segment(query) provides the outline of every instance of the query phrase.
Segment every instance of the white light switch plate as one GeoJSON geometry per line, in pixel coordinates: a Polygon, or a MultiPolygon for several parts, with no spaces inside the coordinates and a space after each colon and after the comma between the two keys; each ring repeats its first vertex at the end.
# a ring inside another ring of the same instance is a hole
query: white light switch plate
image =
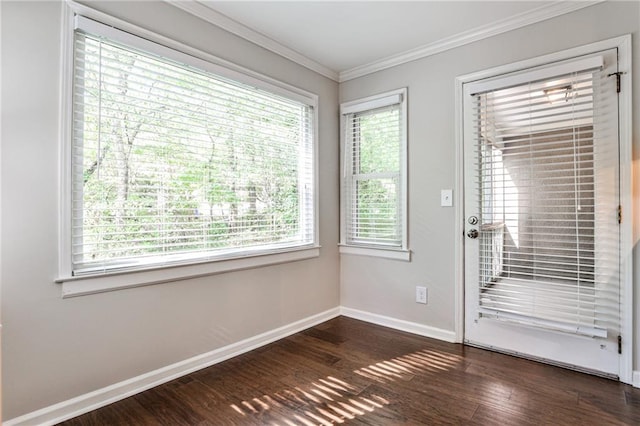
{"type": "Polygon", "coordinates": [[[453,205],[452,194],[452,190],[450,189],[444,189],[442,190],[441,191],[441,206],[446,207],[450,207],[453,205]]]}

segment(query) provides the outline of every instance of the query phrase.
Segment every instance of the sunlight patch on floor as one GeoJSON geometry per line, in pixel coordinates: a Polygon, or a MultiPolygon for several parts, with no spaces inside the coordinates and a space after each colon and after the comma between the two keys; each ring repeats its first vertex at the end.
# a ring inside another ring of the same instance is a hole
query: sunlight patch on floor
{"type": "MultiPolygon", "coordinates": [[[[331,376],[327,376],[311,383],[306,387],[297,386],[291,389],[286,389],[272,394],[245,400],[237,404],[230,404],[231,408],[238,414],[244,417],[253,416],[257,418],[268,413],[269,424],[296,425],[328,425],[341,424],[373,412],[389,404],[388,400],[377,395],[360,396],[357,388],[345,381],[331,376]]],[[[390,371],[382,369],[387,375],[390,371]]]]}
{"type": "Polygon", "coordinates": [[[389,360],[382,361],[354,371],[357,374],[372,380],[383,382],[399,380],[409,380],[417,374],[424,374],[448,371],[463,361],[460,356],[449,354],[445,354],[429,350],[421,350],[389,360]]]}
{"type": "MultiPolygon", "coordinates": [[[[242,416],[267,417],[270,424],[334,425],[344,423],[365,416],[390,404],[389,400],[374,394],[360,395],[361,391],[346,381],[330,376],[311,381],[307,386],[298,386],[258,397],[231,405],[234,411],[242,416]]],[[[377,382],[391,382],[397,380],[411,380],[416,374],[431,374],[451,370],[462,362],[462,357],[425,349],[406,354],[398,357],[382,361],[354,370],[355,374],[377,382]]]]}

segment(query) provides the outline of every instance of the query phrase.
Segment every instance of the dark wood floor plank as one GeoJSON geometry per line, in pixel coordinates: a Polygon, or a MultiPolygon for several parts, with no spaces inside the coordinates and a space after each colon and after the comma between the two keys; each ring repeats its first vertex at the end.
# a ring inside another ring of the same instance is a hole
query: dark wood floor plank
{"type": "Polygon", "coordinates": [[[327,425],[341,424],[378,426],[389,425],[635,425],[640,424],[640,390],[614,381],[471,347],[434,340],[343,317],[339,317],[302,332],[126,399],[62,423],[67,426],[120,425],[327,425]]]}
{"type": "Polygon", "coordinates": [[[161,425],[161,420],[156,418],[154,414],[143,407],[132,397],[130,397],[86,414],[63,423],[69,426],[92,426],[115,425],[130,425],[134,424],[155,425],[161,425]]]}
{"type": "Polygon", "coordinates": [[[404,417],[406,421],[415,422],[421,421],[431,424],[441,422],[445,424],[457,424],[471,419],[477,408],[477,404],[463,397],[454,399],[444,393],[426,391],[420,387],[410,383],[391,382],[386,384],[378,384],[370,386],[367,390],[374,395],[387,401],[386,407],[404,417]]]}
{"type": "Polygon", "coordinates": [[[187,404],[176,398],[171,391],[172,382],[162,385],[136,395],[131,397],[153,415],[154,419],[158,424],[167,426],[188,425],[205,424],[207,419],[196,412],[187,404]]]}
{"type": "MultiPolygon", "coordinates": [[[[542,424],[543,415],[541,413],[532,411],[515,411],[507,407],[501,407],[496,405],[484,404],[480,404],[470,422],[471,425],[486,426],[519,426],[523,425],[530,426],[537,426],[542,424]]],[[[571,424],[559,419],[559,422],[555,425],[566,425],[571,424]]]]}
{"type": "Polygon", "coordinates": [[[218,425],[230,425],[234,424],[231,420],[233,414],[231,405],[232,401],[216,390],[199,381],[187,376],[190,380],[171,386],[167,386],[167,391],[173,399],[180,401],[187,406],[189,410],[196,413],[210,423],[218,425]]]}

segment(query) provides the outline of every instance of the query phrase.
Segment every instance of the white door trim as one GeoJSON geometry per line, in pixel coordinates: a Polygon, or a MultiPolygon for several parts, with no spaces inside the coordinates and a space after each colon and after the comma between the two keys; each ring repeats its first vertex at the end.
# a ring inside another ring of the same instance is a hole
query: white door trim
{"type": "Polygon", "coordinates": [[[633,339],[634,335],[633,312],[633,280],[632,251],[633,247],[632,234],[633,228],[631,218],[633,213],[632,195],[632,103],[631,34],[578,47],[457,77],[455,81],[455,136],[456,140],[455,151],[456,160],[455,171],[455,268],[455,332],[456,342],[462,342],[464,337],[464,185],[463,131],[464,123],[463,98],[463,84],[508,73],[514,72],[608,49],[619,48],[619,71],[624,73],[621,79],[621,91],[619,95],[620,179],[620,198],[623,214],[623,221],[621,225],[621,286],[620,309],[621,317],[622,353],[620,360],[620,381],[629,384],[633,384],[633,339]]]}

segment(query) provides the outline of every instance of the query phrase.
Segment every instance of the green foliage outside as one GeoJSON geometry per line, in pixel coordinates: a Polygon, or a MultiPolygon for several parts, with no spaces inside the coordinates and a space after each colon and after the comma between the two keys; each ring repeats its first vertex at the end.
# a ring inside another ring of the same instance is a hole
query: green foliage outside
{"type": "Polygon", "coordinates": [[[308,107],[242,86],[214,78],[204,73],[79,35],[75,43],[82,43],[82,48],[76,50],[76,71],[74,91],[74,137],[73,172],[77,179],[73,189],[73,220],[74,264],[83,265],[110,260],[260,246],[271,244],[309,242],[311,213],[302,206],[311,205],[311,115],[308,107]],[[308,164],[301,166],[300,158],[309,158],[308,164]]]}
{"type": "Polygon", "coordinates": [[[393,245],[401,245],[399,198],[400,160],[400,131],[399,110],[397,106],[367,112],[353,116],[354,141],[354,162],[353,166],[355,202],[355,228],[351,233],[356,240],[375,242],[393,245]]]}

